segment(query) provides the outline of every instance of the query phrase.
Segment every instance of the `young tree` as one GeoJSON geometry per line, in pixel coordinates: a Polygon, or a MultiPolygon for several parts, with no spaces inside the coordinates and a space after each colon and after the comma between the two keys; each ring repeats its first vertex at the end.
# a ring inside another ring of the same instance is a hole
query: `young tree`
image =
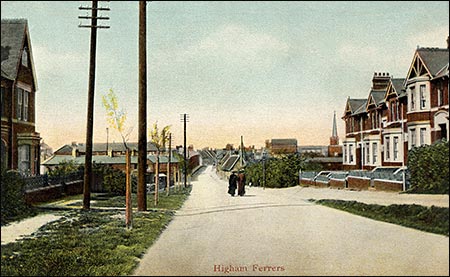
{"type": "Polygon", "coordinates": [[[157,149],[156,165],[155,176],[156,177],[155,184],[155,206],[157,205],[158,201],[159,178],[159,160],[160,152],[166,148],[166,144],[168,143],[169,139],[170,129],[170,125],[165,126],[160,132],[158,127],[157,122],[155,122],[151,131],[150,130],[150,135],[152,143],[154,144],[157,149]]]}
{"type": "Polygon", "coordinates": [[[123,143],[126,149],[126,209],[126,225],[129,230],[132,226],[132,214],[131,191],[131,184],[130,163],[131,157],[130,150],[127,144],[128,137],[131,132],[131,128],[127,134],[124,133],[125,124],[127,116],[125,112],[119,108],[118,101],[117,97],[111,88],[108,93],[102,96],[102,103],[106,110],[107,114],[107,119],[110,126],[115,129],[119,132],[122,138],[123,143]]]}
{"type": "Polygon", "coordinates": [[[102,103],[106,110],[107,114],[107,120],[111,128],[116,129],[121,136],[124,145],[127,150],[129,149],[127,145],[127,141],[130,134],[132,130],[132,128],[129,129],[127,133],[125,133],[125,124],[127,117],[126,112],[119,108],[118,100],[117,97],[112,89],[109,89],[109,92],[105,95],[102,96],[102,103]]]}

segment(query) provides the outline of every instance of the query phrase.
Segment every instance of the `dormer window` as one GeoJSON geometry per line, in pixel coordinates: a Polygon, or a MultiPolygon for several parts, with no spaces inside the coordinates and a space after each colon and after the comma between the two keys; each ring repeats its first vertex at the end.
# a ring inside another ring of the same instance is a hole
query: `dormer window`
{"type": "Polygon", "coordinates": [[[28,67],[28,50],[26,46],[23,50],[22,55],[22,65],[26,67],[28,67]]]}

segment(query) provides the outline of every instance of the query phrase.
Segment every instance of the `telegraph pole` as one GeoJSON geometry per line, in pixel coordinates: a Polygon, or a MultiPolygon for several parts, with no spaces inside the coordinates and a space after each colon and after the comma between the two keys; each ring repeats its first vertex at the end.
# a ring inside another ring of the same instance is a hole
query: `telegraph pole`
{"type": "Polygon", "coordinates": [[[182,119],[184,123],[184,160],[184,166],[183,170],[184,174],[184,187],[187,187],[187,154],[186,149],[187,151],[186,140],[186,135],[187,123],[189,119],[188,115],[187,114],[183,114],[183,118],[182,119]]]}
{"type": "Polygon", "coordinates": [[[98,11],[109,11],[109,8],[98,7],[98,1],[92,1],[92,7],[86,7],[80,6],[78,10],[92,10],[91,16],[87,15],[77,17],[80,19],[91,19],[91,25],[85,25],[79,24],[79,27],[83,28],[83,27],[91,29],[90,45],[90,57],[89,74],[88,97],[87,122],[86,137],[86,149],[85,160],[84,181],[83,194],[84,192],[83,205],[83,209],[90,210],[90,192],[92,176],[92,151],[93,129],[94,99],[95,77],[96,55],[96,46],[97,28],[109,28],[109,26],[105,26],[97,25],[97,20],[109,20],[109,17],[98,16],[98,11]]]}
{"type": "Polygon", "coordinates": [[[167,190],[167,196],[168,196],[170,191],[171,173],[171,157],[172,153],[171,148],[172,135],[173,134],[169,133],[169,152],[168,157],[167,174],[167,184],[166,182],[167,190]]]}
{"type": "Polygon", "coordinates": [[[138,211],[147,211],[147,203],[146,182],[145,178],[147,169],[147,91],[146,80],[147,76],[146,71],[146,67],[147,63],[146,58],[146,1],[139,1],[139,105],[139,114],[138,122],[139,120],[138,137],[139,138],[138,145],[138,182],[137,191],[138,211]]]}

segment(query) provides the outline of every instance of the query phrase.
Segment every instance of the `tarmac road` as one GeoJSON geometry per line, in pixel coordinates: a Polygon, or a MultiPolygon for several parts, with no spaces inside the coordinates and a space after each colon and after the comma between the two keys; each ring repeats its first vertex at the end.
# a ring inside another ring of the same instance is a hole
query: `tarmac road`
{"type": "MultiPolygon", "coordinates": [[[[141,276],[157,275],[166,276],[206,275],[211,276],[242,275],[298,275],[403,275],[407,276],[420,275],[449,275],[449,238],[396,225],[377,221],[311,203],[307,201],[311,197],[310,193],[302,194],[302,188],[276,189],[246,188],[247,194],[242,197],[232,197],[227,194],[227,182],[218,178],[210,166],[193,183],[191,195],[161,236],[142,258],[134,275],[141,276]]],[[[314,191],[315,199],[320,199],[320,193],[314,191]]],[[[380,197],[373,191],[375,199],[380,197]]]]}

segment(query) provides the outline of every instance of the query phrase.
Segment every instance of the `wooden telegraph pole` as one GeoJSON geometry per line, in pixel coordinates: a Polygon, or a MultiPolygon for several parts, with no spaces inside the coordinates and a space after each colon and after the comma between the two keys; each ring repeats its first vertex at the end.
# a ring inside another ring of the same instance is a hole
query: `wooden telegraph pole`
{"type": "Polygon", "coordinates": [[[87,119],[86,140],[85,169],[84,168],[83,205],[83,209],[90,210],[90,192],[92,177],[92,151],[93,129],[94,98],[95,78],[96,54],[96,46],[97,28],[109,28],[109,26],[105,26],[97,25],[97,20],[109,20],[109,17],[98,16],[98,11],[109,11],[109,8],[98,7],[98,1],[92,1],[92,7],[86,7],[80,6],[79,10],[91,10],[92,12],[91,16],[88,15],[84,16],[79,16],[79,19],[91,19],[91,25],[85,25],[79,24],[79,27],[91,28],[90,47],[90,57],[89,74],[88,97],[87,119]]]}
{"type": "Polygon", "coordinates": [[[147,169],[147,108],[146,65],[147,65],[146,58],[146,1],[139,1],[139,110],[138,119],[139,123],[138,134],[139,141],[138,142],[138,182],[137,191],[138,211],[147,211],[146,175],[147,169]]]}

